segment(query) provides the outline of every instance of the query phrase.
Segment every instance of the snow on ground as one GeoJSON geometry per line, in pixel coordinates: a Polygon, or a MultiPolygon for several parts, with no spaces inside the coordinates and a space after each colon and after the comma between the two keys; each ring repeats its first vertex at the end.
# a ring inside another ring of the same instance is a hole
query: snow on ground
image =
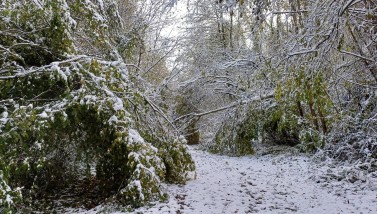
{"type": "MultiPolygon", "coordinates": [[[[197,176],[195,180],[188,181],[186,185],[168,185],[167,189],[170,195],[170,200],[166,203],[160,203],[148,208],[140,208],[132,213],[149,213],[198,214],[203,213],[207,214],[254,213],[296,213],[315,214],[324,213],[328,214],[335,213],[377,213],[377,176],[366,176],[362,179],[351,183],[346,179],[342,179],[332,176],[341,170],[334,165],[315,164],[309,157],[298,155],[275,155],[243,157],[230,157],[210,154],[196,149],[191,149],[193,157],[197,164],[197,176]]],[[[99,211],[98,208],[87,213],[99,211]]],[[[122,212],[112,212],[118,214],[122,212]]]]}

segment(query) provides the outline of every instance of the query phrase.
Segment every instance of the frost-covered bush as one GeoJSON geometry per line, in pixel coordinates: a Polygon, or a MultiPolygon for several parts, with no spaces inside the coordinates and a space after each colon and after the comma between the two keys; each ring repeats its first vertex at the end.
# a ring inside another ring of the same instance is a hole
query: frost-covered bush
{"type": "Polygon", "coordinates": [[[19,188],[13,189],[8,185],[3,175],[3,173],[1,170],[0,173],[0,212],[4,213],[11,212],[14,210],[13,207],[13,205],[21,200],[21,192],[19,188]]]}
{"type": "Polygon", "coordinates": [[[281,86],[277,85],[275,93],[275,99],[272,104],[267,100],[256,101],[250,104],[242,110],[237,111],[231,117],[224,121],[222,125],[218,130],[210,147],[212,151],[240,155],[253,153],[252,142],[296,146],[303,151],[308,152],[314,151],[325,146],[325,137],[329,132],[331,128],[331,124],[334,120],[334,114],[333,103],[327,92],[326,82],[321,74],[312,77],[306,76],[304,71],[297,71],[295,75],[281,82],[281,86]]]}
{"type": "Polygon", "coordinates": [[[141,78],[137,74],[129,73],[122,53],[117,48],[125,44],[119,44],[122,21],[118,14],[116,1],[111,0],[97,1],[77,1],[55,0],[23,1],[8,0],[0,2],[0,54],[0,92],[0,208],[1,212],[10,212],[16,208],[32,206],[40,199],[46,199],[64,190],[85,184],[84,180],[92,180],[102,202],[108,198],[115,199],[122,204],[134,207],[141,206],[153,200],[166,200],[166,195],[161,188],[161,182],[165,181],[183,183],[185,172],[194,170],[194,164],[184,144],[168,126],[163,112],[156,113],[157,106],[144,93],[147,89],[141,78]]]}
{"type": "Polygon", "coordinates": [[[365,161],[370,161],[377,158],[377,143],[375,130],[377,129],[377,94],[373,89],[363,88],[361,89],[357,86],[352,86],[348,92],[349,99],[347,101],[349,105],[344,105],[342,114],[337,125],[330,134],[328,141],[332,142],[325,147],[326,154],[337,160],[344,162],[355,162],[356,160],[365,161]],[[351,101],[349,98],[354,98],[351,101]]]}
{"type": "Polygon", "coordinates": [[[160,155],[163,160],[165,164],[166,170],[166,179],[168,182],[175,183],[184,184],[188,177],[188,173],[195,171],[195,164],[192,159],[190,154],[188,153],[188,149],[186,143],[188,142],[181,136],[178,138],[174,139],[171,141],[162,145],[161,144],[160,155]]]}
{"type": "Polygon", "coordinates": [[[160,183],[165,180],[166,170],[165,164],[158,155],[158,149],[154,147],[143,139],[136,130],[130,129],[128,133],[128,138],[129,144],[126,148],[129,150],[127,160],[124,164],[130,169],[127,175],[130,176],[126,186],[120,190],[117,196],[119,200],[123,202],[124,204],[131,203],[135,206],[142,206],[146,201],[157,200],[162,200],[166,197],[160,188],[160,183]]]}
{"type": "Polygon", "coordinates": [[[294,76],[281,83],[281,85],[276,88],[277,114],[276,119],[277,131],[285,130],[288,135],[292,137],[294,144],[300,144],[299,147],[305,151],[313,151],[324,146],[325,141],[324,136],[329,133],[333,121],[335,117],[333,102],[327,90],[327,82],[324,77],[320,72],[314,72],[311,74],[307,71],[294,71],[294,76]]]}
{"type": "Polygon", "coordinates": [[[254,149],[252,146],[252,141],[258,140],[260,120],[254,111],[245,111],[247,112],[244,116],[245,109],[240,109],[236,113],[235,112],[236,116],[225,121],[216,133],[215,137],[209,148],[213,152],[218,153],[222,153],[232,155],[245,155],[254,153],[254,149]]]}
{"type": "Polygon", "coordinates": [[[325,140],[325,136],[322,134],[317,130],[310,128],[306,128],[308,129],[301,130],[299,134],[299,139],[301,143],[298,145],[298,149],[299,147],[301,151],[309,151],[309,152],[318,150],[319,149],[324,147],[326,142],[325,140]]]}
{"type": "Polygon", "coordinates": [[[0,45],[5,48],[1,49],[2,56],[0,60],[0,66],[12,66],[16,65],[23,66],[39,66],[48,64],[54,61],[62,59],[66,53],[72,53],[74,50],[72,45],[71,30],[74,26],[75,21],[71,18],[69,8],[65,0],[52,0],[32,1],[22,0],[18,1],[12,0],[3,0],[0,6],[0,21],[1,36],[0,45]]]}
{"type": "MultiPolygon", "coordinates": [[[[134,99],[143,96],[132,90],[132,84],[128,79],[127,70],[121,70],[121,66],[109,66],[93,60],[89,61],[85,60],[79,62],[71,63],[69,67],[64,66],[51,68],[49,78],[45,78],[46,84],[53,83],[60,78],[63,90],[55,95],[51,102],[45,102],[41,105],[30,104],[25,106],[16,103],[14,107],[7,108],[3,113],[0,138],[1,159],[0,169],[6,172],[5,176],[12,188],[23,187],[23,195],[28,198],[36,198],[48,191],[58,191],[78,180],[92,176],[96,177],[104,191],[115,194],[117,199],[127,205],[140,206],[151,200],[157,200],[167,198],[160,188],[161,182],[165,181],[181,183],[185,181],[184,173],[194,170],[194,164],[181,141],[167,142],[160,142],[156,135],[155,142],[146,142],[133,127],[139,127],[136,121],[138,112],[131,113],[126,109],[141,108],[147,109],[144,103],[134,99]],[[153,147],[153,143],[160,148],[153,147]]],[[[30,87],[20,91],[26,94],[39,94],[38,87],[33,87],[33,80],[40,84],[41,77],[28,76],[30,87]]],[[[149,140],[153,140],[154,133],[149,133],[149,140]]]]}
{"type": "Polygon", "coordinates": [[[235,155],[240,155],[253,154],[255,151],[254,145],[258,144],[267,145],[274,145],[274,144],[295,146],[299,143],[298,130],[297,124],[293,123],[288,123],[288,121],[282,121],[282,112],[278,107],[268,103],[262,104],[263,108],[255,104],[251,104],[242,110],[240,109],[235,113],[236,115],[224,121],[222,125],[216,133],[214,140],[209,147],[211,151],[218,153],[223,153],[235,155]]]}
{"type": "Polygon", "coordinates": [[[287,112],[285,108],[284,110],[280,106],[276,106],[267,111],[265,111],[263,115],[265,119],[263,123],[263,142],[268,143],[280,145],[287,145],[294,146],[300,143],[298,134],[300,130],[300,126],[298,123],[299,120],[297,116],[291,115],[291,112],[287,112]]]}

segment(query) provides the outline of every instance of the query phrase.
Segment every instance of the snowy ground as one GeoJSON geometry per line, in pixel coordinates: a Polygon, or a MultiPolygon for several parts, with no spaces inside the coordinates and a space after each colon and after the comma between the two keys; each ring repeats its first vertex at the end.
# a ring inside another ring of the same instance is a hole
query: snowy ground
{"type": "MultiPolygon", "coordinates": [[[[192,148],[192,155],[197,164],[197,177],[183,186],[173,185],[166,186],[171,198],[168,203],[160,203],[148,208],[140,208],[132,213],[151,213],[196,214],[203,213],[207,214],[234,213],[303,213],[307,214],[332,213],[377,213],[377,173],[364,174],[358,170],[357,180],[352,180],[349,174],[342,176],[342,169],[331,164],[321,165],[313,163],[310,158],[303,156],[288,155],[249,157],[231,157],[215,155],[192,148]]],[[[91,213],[98,212],[102,209],[98,208],[84,213],[91,213]]]]}

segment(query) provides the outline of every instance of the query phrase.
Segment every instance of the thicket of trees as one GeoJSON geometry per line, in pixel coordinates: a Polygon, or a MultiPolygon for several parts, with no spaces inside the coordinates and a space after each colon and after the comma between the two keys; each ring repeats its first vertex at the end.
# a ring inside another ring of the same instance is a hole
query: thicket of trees
{"type": "Polygon", "coordinates": [[[334,147],[330,153],[343,158],[353,156],[367,158],[376,155],[377,150],[375,138],[376,132],[376,50],[376,24],[377,10],[375,1],[289,0],[285,1],[267,0],[219,0],[215,1],[189,1],[187,20],[188,25],[186,33],[182,35],[184,53],[179,58],[182,83],[179,88],[180,92],[185,94],[186,103],[195,103],[192,114],[177,118],[186,121],[195,120],[208,149],[219,152],[237,155],[253,152],[252,142],[274,143],[296,145],[304,151],[314,151],[320,148],[334,147]],[[208,128],[208,124],[215,125],[208,128]]]}

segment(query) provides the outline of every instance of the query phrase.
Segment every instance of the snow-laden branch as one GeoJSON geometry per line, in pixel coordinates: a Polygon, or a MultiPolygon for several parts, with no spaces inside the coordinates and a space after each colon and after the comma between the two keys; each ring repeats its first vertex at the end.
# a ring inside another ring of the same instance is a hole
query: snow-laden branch
{"type": "Polygon", "coordinates": [[[266,100],[266,99],[270,99],[274,97],[274,93],[272,92],[268,94],[263,96],[256,96],[250,99],[245,100],[241,100],[237,102],[235,102],[226,106],[221,107],[216,109],[204,112],[196,113],[192,113],[181,116],[175,119],[174,122],[176,122],[185,119],[189,117],[200,117],[211,114],[234,108],[238,106],[241,106],[252,102],[266,100]]]}
{"type": "Polygon", "coordinates": [[[338,52],[345,54],[357,57],[367,61],[374,62],[376,61],[370,58],[365,57],[359,54],[354,53],[346,51],[341,50],[338,52]]]}
{"type": "Polygon", "coordinates": [[[162,61],[165,60],[168,55],[174,50],[175,50],[176,46],[177,46],[178,42],[176,42],[171,49],[164,54],[164,55],[159,58],[159,60],[158,60],[144,72],[143,75],[147,74],[148,73],[157,65],[162,61]]]}
{"type": "Polygon", "coordinates": [[[224,63],[221,67],[221,69],[225,69],[233,67],[246,66],[252,66],[253,68],[257,68],[258,66],[255,62],[249,59],[236,59],[236,60],[224,63]]]}
{"type": "Polygon", "coordinates": [[[341,11],[340,10],[339,16],[342,16],[347,9],[351,6],[355,4],[360,2],[362,0],[348,0],[348,1],[344,6],[341,11]]]}
{"type": "Polygon", "coordinates": [[[73,62],[78,61],[85,58],[88,58],[89,56],[84,55],[80,55],[66,60],[53,62],[48,65],[36,68],[37,69],[32,69],[22,73],[16,73],[15,75],[7,76],[0,76],[0,80],[8,80],[20,77],[24,77],[31,74],[41,72],[46,71],[50,68],[54,66],[59,66],[57,65],[73,62]]]}
{"type": "Polygon", "coordinates": [[[277,15],[282,14],[291,14],[302,13],[306,13],[310,11],[308,10],[300,10],[296,11],[275,11],[271,13],[277,15]]]}
{"type": "Polygon", "coordinates": [[[170,120],[166,114],[153,102],[145,96],[143,96],[145,100],[149,105],[150,107],[151,105],[152,109],[165,119],[172,128],[177,132],[178,132],[176,127],[170,120]]]}

